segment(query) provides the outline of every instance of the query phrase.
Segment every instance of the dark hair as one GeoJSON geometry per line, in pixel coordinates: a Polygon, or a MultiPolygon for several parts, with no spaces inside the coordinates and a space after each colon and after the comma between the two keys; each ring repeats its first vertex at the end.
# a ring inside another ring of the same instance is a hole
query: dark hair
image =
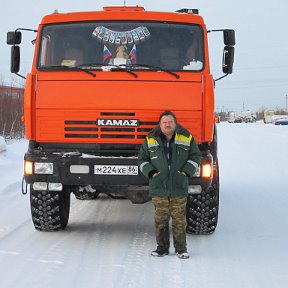
{"type": "Polygon", "coordinates": [[[175,115],[172,111],[168,110],[167,110],[163,112],[162,112],[160,116],[159,117],[159,122],[160,122],[163,116],[172,116],[174,119],[176,124],[177,124],[177,120],[175,115]]]}

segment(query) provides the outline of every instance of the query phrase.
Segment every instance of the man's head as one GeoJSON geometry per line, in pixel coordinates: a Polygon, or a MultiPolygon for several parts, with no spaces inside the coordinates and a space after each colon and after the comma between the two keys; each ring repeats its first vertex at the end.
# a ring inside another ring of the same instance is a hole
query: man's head
{"type": "Polygon", "coordinates": [[[172,137],[175,131],[177,125],[177,121],[176,117],[174,113],[168,110],[162,113],[159,118],[159,125],[162,133],[169,139],[172,137]]]}

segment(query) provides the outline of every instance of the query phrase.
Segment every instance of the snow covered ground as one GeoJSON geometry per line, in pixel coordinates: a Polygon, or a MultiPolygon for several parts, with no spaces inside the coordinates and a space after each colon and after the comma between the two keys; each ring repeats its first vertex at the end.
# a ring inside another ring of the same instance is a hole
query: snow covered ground
{"type": "Polygon", "coordinates": [[[154,258],[150,256],[150,251],[155,248],[153,221],[153,211],[151,203],[136,206],[125,200],[114,200],[104,197],[91,201],[79,201],[72,195],[70,219],[66,231],[49,233],[36,231],[33,227],[30,217],[29,195],[21,196],[22,158],[28,142],[22,141],[9,144],[6,151],[0,154],[0,288],[49,288],[53,287],[70,288],[89,287],[122,288],[146,287],[153,288],[163,287],[242,288],[283,288],[288,286],[288,254],[287,250],[288,236],[288,192],[287,188],[288,174],[288,126],[277,126],[260,123],[234,124],[222,123],[218,124],[219,155],[221,174],[221,190],[219,223],[215,233],[209,236],[198,236],[188,235],[188,242],[191,258],[187,260],[179,260],[173,253],[163,258],[154,258]]]}

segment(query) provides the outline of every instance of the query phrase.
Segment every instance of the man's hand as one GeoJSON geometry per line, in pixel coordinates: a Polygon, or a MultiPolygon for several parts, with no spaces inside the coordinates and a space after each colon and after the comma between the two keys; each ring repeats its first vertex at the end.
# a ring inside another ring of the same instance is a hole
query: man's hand
{"type": "Polygon", "coordinates": [[[160,172],[158,172],[156,173],[151,177],[154,177],[160,174],[160,172]]]}
{"type": "Polygon", "coordinates": [[[156,170],[152,170],[151,172],[150,170],[149,177],[150,178],[151,178],[158,175],[159,174],[161,173],[156,170]]]}
{"type": "Polygon", "coordinates": [[[179,170],[178,172],[187,177],[189,177],[189,176],[186,172],[182,171],[180,172],[179,170]]]}

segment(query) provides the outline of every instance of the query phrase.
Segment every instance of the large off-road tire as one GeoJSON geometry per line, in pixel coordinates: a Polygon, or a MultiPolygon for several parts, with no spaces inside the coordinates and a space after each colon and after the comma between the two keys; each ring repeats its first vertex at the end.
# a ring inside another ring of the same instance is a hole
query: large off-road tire
{"type": "Polygon", "coordinates": [[[187,232],[194,234],[210,234],[214,232],[216,228],[218,220],[219,202],[219,172],[217,144],[218,144],[217,135],[217,128],[215,124],[214,127],[213,140],[209,147],[209,149],[213,157],[213,178],[211,186],[205,189],[203,189],[201,193],[197,195],[189,195],[187,199],[187,208],[186,212],[187,226],[187,232]]]}
{"type": "Polygon", "coordinates": [[[31,184],[30,193],[30,199],[32,220],[34,225],[35,229],[42,231],[56,231],[65,229],[67,225],[69,217],[70,207],[70,200],[71,188],[68,186],[64,186],[62,191],[34,191],[31,184]]]}
{"type": "Polygon", "coordinates": [[[187,199],[187,208],[186,212],[187,226],[187,232],[193,234],[210,234],[214,232],[216,228],[218,220],[219,200],[219,174],[218,165],[214,170],[214,175],[213,180],[211,186],[203,190],[200,194],[196,195],[189,195],[187,199]]]}

